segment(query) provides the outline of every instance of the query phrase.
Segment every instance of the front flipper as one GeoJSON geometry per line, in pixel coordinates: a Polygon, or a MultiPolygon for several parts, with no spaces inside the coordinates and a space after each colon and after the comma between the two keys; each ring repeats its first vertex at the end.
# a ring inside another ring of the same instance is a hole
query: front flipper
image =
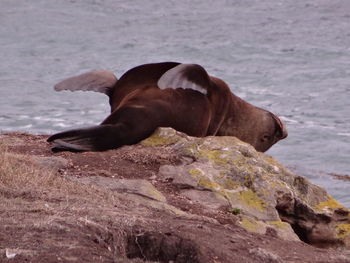
{"type": "Polygon", "coordinates": [[[56,152],[63,151],[71,151],[75,152],[88,151],[101,151],[115,148],[120,147],[123,143],[120,135],[125,131],[123,125],[101,125],[88,128],[78,129],[71,130],[55,134],[49,137],[47,141],[52,143],[52,151],[56,152]]]}
{"type": "Polygon", "coordinates": [[[74,91],[80,90],[83,91],[91,91],[100,92],[110,96],[112,88],[114,87],[118,80],[112,72],[103,70],[96,70],[76,76],[71,77],[60,82],[53,87],[57,91],[67,90],[74,91]]]}
{"type": "Polygon", "coordinates": [[[206,95],[208,89],[210,85],[210,78],[204,68],[199,65],[195,64],[181,64],[165,72],[158,81],[158,87],[161,89],[165,89],[170,88],[175,89],[179,88],[196,90],[206,95]]]}

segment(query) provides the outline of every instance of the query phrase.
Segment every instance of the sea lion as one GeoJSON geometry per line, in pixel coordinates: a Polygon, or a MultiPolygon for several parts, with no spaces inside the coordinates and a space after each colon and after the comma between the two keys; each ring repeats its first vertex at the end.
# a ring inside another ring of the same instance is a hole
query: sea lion
{"type": "Polygon", "coordinates": [[[112,72],[106,71],[93,71],[77,76],[69,78],[55,85],[55,90],[90,90],[104,93],[108,95],[112,113],[99,125],[82,129],[70,130],[55,134],[48,138],[48,142],[52,142],[52,151],[101,151],[137,143],[151,135],[157,127],[171,127],[192,136],[200,137],[212,135],[219,136],[235,136],[255,147],[257,151],[263,152],[269,149],[273,144],[287,136],[287,131],[285,125],[277,116],[270,112],[252,105],[233,94],[228,86],[223,80],[209,75],[202,66],[195,64],[183,64],[175,62],[165,62],[161,63],[147,64],[138,66],[129,70],[118,80],[112,72]]]}

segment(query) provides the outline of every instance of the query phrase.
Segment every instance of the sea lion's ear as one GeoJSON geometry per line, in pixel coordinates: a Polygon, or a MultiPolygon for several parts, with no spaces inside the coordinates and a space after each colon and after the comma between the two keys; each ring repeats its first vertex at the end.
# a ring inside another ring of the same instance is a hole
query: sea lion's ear
{"type": "Polygon", "coordinates": [[[109,96],[111,90],[114,86],[118,80],[112,72],[103,70],[96,70],[66,79],[60,82],[53,87],[57,91],[67,90],[74,91],[80,90],[83,91],[91,91],[100,92],[105,94],[109,96]]]}
{"type": "Polygon", "coordinates": [[[210,78],[208,74],[202,66],[195,64],[181,64],[165,72],[158,81],[158,87],[161,89],[171,88],[174,89],[179,88],[188,89],[192,89],[200,92],[206,95],[208,89],[210,85],[210,78]]]}

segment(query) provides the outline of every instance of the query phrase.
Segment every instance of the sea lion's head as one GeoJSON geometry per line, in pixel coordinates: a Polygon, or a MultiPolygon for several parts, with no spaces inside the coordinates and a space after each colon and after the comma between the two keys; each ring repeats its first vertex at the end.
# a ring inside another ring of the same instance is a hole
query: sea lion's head
{"type": "Polygon", "coordinates": [[[260,109],[258,109],[262,111],[260,115],[261,115],[261,119],[257,121],[257,132],[255,137],[251,143],[257,151],[263,152],[267,151],[270,147],[280,140],[285,139],[288,135],[288,133],[285,125],[280,118],[271,112],[260,109]]]}
{"type": "Polygon", "coordinates": [[[288,133],[285,125],[281,119],[274,114],[266,110],[254,106],[246,102],[235,96],[234,98],[239,106],[231,112],[230,117],[226,119],[221,127],[218,135],[223,135],[234,136],[247,143],[251,144],[258,152],[264,152],[277,142],[287,137],[288,133]]]}

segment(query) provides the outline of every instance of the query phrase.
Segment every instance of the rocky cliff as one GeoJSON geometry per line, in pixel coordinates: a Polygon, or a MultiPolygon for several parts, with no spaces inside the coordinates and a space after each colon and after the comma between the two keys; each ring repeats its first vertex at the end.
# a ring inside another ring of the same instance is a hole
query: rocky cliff
{"type": "Polygon", "coordinates": [[[53,154],[44,140],[48,137],[16,133],[0,135],[0,201],[0,259],[5,262],[22,262],[26,260],[34,262],[140,262],[146,260],[153,262],[350,262],[350,212],[319,187],[310,183],[307,179],[292,173],[268,155],[256,152],[254,148],[233,137],[216,137],[194,138],[167,128],[160,128],[150,137],[139,144],[105,152],[72,153],[68,152],[53,154]]]}

